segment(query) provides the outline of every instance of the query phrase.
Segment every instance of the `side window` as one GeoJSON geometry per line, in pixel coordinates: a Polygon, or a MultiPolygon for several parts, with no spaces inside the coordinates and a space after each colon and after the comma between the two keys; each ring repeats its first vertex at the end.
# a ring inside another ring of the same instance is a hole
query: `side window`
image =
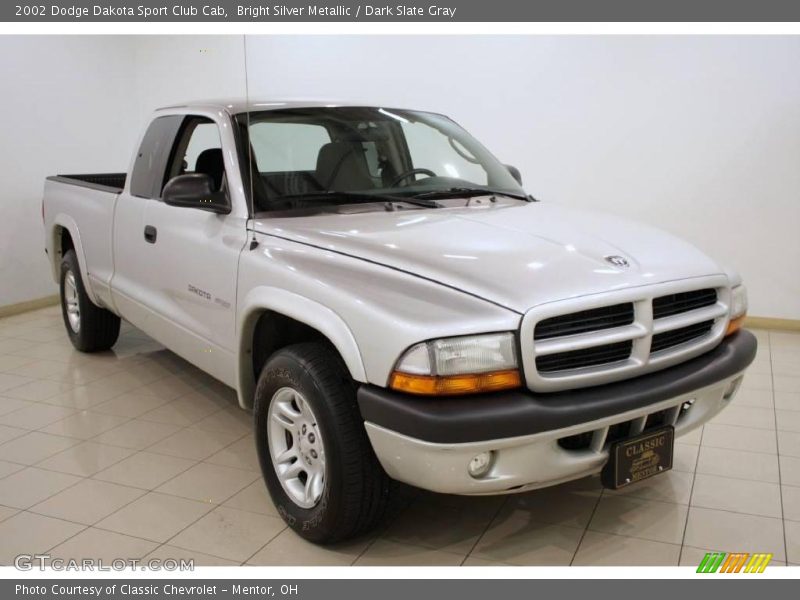
{"type": "Polygon", "coordinates": [[[253,124],[250,129],[250,138],[259,172],[264,173],[306,171],[312,171],[316,169],[317,158],[322,147],[331,141],[330,136],[324,126],[301,123],[262,122],[253,124]]]}
{"type": "Polygon", "coordinates": [[[446,135],[433,127],[422,123],[407,122],[402,124],[403,131],[415,168],[428,168],[440,176],[465,180],[477,184],[484,185],[488,184],[488,175],[476,159],[470,156],[467,150],[461,147],[455,140],[451,142],[446,135]]]}
{"type": "Polygon", "coordinates": [[[189,139],[189,142],[184,157],[187,172],[197,172],[198,160],[202,153],[208,150],[221,149],[221,142],[217,126],[215,123],[200,122],[195,126],[189,139]]]}
{"type": "Polygon", "coordinates": [[[169,166],[164,180],[164,184],[170,179],[179,175],[191,173],[202,173],[212,177],[214,189],[221,190],[225,177],[224,160],[221,145],[221,140],[216,123],[203,117],[190,117],[185,118],[173,148],[169,166]]]}
{"type": "Polygon", "coordinates": [[[162,178],[168,160],[171,147],[183,119],[181,116],[167,116],[154,119],[148,128],[142,140],[134,162],[133,170],[131,174],[130,193],[134,196],[145,198],[155,198],[160,197],[162,178]]]}

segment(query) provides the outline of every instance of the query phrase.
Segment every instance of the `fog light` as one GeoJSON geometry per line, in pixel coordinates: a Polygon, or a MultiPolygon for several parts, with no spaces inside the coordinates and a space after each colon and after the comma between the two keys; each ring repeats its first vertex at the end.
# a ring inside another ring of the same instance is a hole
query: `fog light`
{"type": "Polygon", "coordinates": [[[491,466],[493,457],[493,450],[488,452],[483,452],[472,458],[468,466],[469,474],[474,478],[480,478],[487,474],[491,466]]]}

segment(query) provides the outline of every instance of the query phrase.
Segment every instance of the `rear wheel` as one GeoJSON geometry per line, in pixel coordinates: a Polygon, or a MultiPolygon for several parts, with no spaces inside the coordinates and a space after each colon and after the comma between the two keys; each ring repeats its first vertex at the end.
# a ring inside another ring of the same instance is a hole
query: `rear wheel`
{"type": "Polygon", "coordinates": [[[67,333],[74,347],[82,352],[96,352],[110,349],[118,339],[120,328],[120,318],[108,311],[95,305],[88,296],[81,278],[77,257],[74,250],[69,250],[63,256],[60,273],[60,292],[62,313],[67,333]]]}
{"type": "Polygon", "coordinates": [[[325,344],[304,343],[288,347],[271,356],[262,370],[256,392],[254,411],[257,449],[265,481],[276,508],[288,525],[304,538],[317,543],[330,543],[353,537],[369,530],[381,520],[388,504],[390,481],[379,464],[370,445],[356,401],[355,386],[339,356],[325,344]]]}

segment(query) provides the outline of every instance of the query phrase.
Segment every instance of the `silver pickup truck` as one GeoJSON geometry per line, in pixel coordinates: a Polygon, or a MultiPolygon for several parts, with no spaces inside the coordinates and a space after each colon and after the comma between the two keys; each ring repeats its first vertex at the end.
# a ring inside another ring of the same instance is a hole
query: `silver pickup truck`
{"type": "Polygon", "coordinates": [[[66,331],[76,348],[86,352],[109,350],[116,341],[122,318],[237,391],[241,407],[253,411],[255,436],[265,482],[280,513],[299,534],[320,544],[358,535],[378,523],[387,505],[392,479],[439,492],[470,495],[515,493],[600,473],[605,485],[617,489],[671,469],[674,438],[707,422],[731,401],[757,349],[754,336],[741,329],[748,301],[740,279],[689,244],[663,232],[600,213],[572,210],[535,200],[523,190],[518,170],[504,165],[451,119],[438,114],[390,108],[311,103],[222,101],[158,109],[143,134],[128,173],[53,176],[45,183],[43,218],[53,277],[60,285],[66,331]]]}

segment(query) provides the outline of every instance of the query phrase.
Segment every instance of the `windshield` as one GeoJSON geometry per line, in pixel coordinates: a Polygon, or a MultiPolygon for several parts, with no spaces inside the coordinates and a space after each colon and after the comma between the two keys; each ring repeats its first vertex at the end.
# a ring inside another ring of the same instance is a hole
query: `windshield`
{"type": "MultiPolygon", "coordinates": [[[[411,199],[416,196],[457,196],[466,192],[504,193],[524,199],[525,193],[511,173],[478,142],[449,118],[436,114],[395,109],[352,107],[315,107],[254,112],[237,117],[246,144],[249,139],[252,154],[250,171],[259,175],[251,182],[256,212],[370,201],[411,199]]],[[[416,206],[429,206],[419,201],[416,206]]]]}

